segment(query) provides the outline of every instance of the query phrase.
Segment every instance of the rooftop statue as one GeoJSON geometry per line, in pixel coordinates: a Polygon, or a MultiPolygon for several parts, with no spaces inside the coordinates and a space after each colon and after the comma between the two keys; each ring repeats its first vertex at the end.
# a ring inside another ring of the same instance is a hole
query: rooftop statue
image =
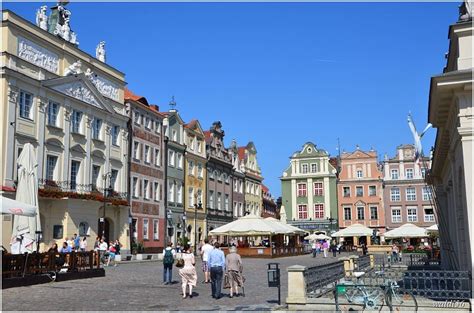
{"type": "Polygon", "coordinates": [[[464,0],[462,4],[459,7],[459,21],[463,22],[472,20],[472,3],[468,0],[464,0]]]}
{"type": "Polygon", "coordinates": [[[97,45],[96,50],[96,58],[102,62],[106,63],[106,54],[105,45],[105,41],[102,41],[97,45]]]}
{"type": "Polygon", "coordinates": [[[36,17],[36,25],[42,29],[47,31],[48,29],[48,17],[46,14],[47,7],[48,6],[44,5],[37,10],[36,17]]]}
{"type": "Polygon", "coordinates": [[[80,60],[78,60],[69,66],[65,71],[64,76],[74,75],[82,73],[82,72],[81,68],[82,64],[80,60]]]}

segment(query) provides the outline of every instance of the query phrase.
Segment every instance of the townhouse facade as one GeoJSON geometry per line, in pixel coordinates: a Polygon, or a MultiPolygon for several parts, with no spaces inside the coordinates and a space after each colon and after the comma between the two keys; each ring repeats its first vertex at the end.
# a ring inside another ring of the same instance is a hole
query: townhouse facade
{"type": "MultiPolygon", "coordinates": [[[[339,228],[345,228],[356,223],[364,225],[375,230],[378,234],[382,234],[385,230],[385,223],[384,198],[382,184],[383,178],[383,174],[379,165],[376,150],[364,151],[358,147],[355,151],[342,153],[340,157],[340,170],[337,183],[338,195],[338,212],[339,228]]],[[[361,241],[370,240],[362,236],[361,241]]],[[[365,242],[365,244],[370,244],[370,242],[365,242]]],[[[350,244],[358,244],[354,242],[350,244]]]]}
{"type": "MultiPolygon", "coordinates": [[[[91,238],[101,236],[109,240],[120,239],[124,250],[129,250],[129,208],[127,198],[129,136],[127,129],[128,118],[124,102],[125,75],[115,68],[79,49],[77,41],[63,38],[48,31],[44,24],[36,25],[5,9],[2,13],[2,72],[0,78],[2,90],[2,113],[0,154],[2,159],[2,168],[0,175],[3,196],[15,198],[16,161],[26,143],[33,144],[38,161],[39,208],[43,241],[40,250],[54,240],[59,244],[66,238],[70,238],[74,233],[91,238]]],[[[3,231],[12,229],[10,215],[3,215],[3,231]]],[[[61,14],[60,5],[52,8],[52,14],[61,14]]],[[[4,232],[4,246],[8,248],[10,239],[4,232]]]]}
{"type": "Polygon", "coordinates": [[[129,189],[132,222],[130,236],[133,243],[142,244],[146,252],[157,252],[162,250],[164,246],[165,212],[163,200],[164,184],[163,144],[163,115],[159,113],[158,106],[150,105],[145,97],[139,96],[125,88],[125,103],[130,118],[129,125],[129,141],[131,145],[130,158],[130,172],[129,189]]]}
{"type": "Polygon", "coordinates": [[[277,216],[277,205],[275,201],[272,197],[272,196],[268,187],[262,184],[262,214],[261,216],[265,218],[267,217],[271,217],[276,218],[277,216]]]}
{"type": "Polygon", "coordinates": [[[245,178],[244,182],[245,190],[244,188],[245,196],[245,208],[246,212],[257,216],[261,216],[262,212],[262,193],[261,186],[263,178],[261,175],[261,170],[258,165],[257,158],[257,151],[255,146],[253,142],[249,142],[246,146],[240,147],[238,149],[238,155],[240,159],[244,166],[244,170],[245,178]]]}
{"type": "Polygon", "coordinates": [[[233,216],[235,219],[241,217],[245,215],[245,195],[244,191],[245,173],[244,163],[239,156],[237,142],[233,140],[229,148],[229,153],[230,151],[233,167],[232,186],[233,192],[232,190],[233,216]]]}
{"type": "Polygon", "coordinates": [[[396,228],[406,223],[411,223],[421,227],[428,227],[435,224],[435,219],[434,206],[431,189],[425,181],[425,176],[430,167],[430,159],[424,156],[419,162],[415,163],[415,149],[413,145],[407,144],[398,146],[396,155],[392,158],[384,157],[383,175],[384,191],[384,196],[386,223],[387,230],[396,228]]]}
{"type": "Polygon", "coordinates": [[[186,146],[185,161],[186,174],[185,179],[185,189],[184,204],[186,216],[186,230],[187,236],[190,240],[191,245],[198,246],[200,241],[204,239],[207,235],[206,230],[206,171],[206,153],[204,133],[198,120],[193,120],[184,125],[184,141],[186,146]]]}
{"type": "Polygon", "coordinates": [[[212,124],[209,131],[204,132],[206,141],[207,165],[207,232],[233,221],[233,213],[231,208],[233,192],[232,189],[232,178],[233,166],[231,156],[227,148],[225,148],[224,141],[225,132],[222,128],[221,122],[217,121],[212,124]]]}
{"type": "Polygon", "coordinates": [[[324,149],[318,149],[314,143],[306,142],[300,151],[296,151],[290,158],[290,165],[284,172],[280,179],[282,184],[282,204],[281,209],[285,208],[285,213],[287,222],[295,226],[310,232],[322,232],[329,233],[337,229],[337,201],[336,178],[336,169],[329,163],[329,154],[324,149]]]}

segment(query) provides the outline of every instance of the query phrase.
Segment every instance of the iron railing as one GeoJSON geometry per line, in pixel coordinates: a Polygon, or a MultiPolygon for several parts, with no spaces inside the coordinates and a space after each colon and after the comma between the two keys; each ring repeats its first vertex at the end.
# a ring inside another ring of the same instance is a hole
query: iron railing
{"type": "Polygon", "coordinates": [[[436,300],[466,300],[472,298],[471,279],[471,273],[467,271],[430,270],[409,270],[404,273],[403,280],[403,287],[408,290],[412,291],[413,295],[421,296],[436,300]]]}
{"type": "Polygon", "coordinates": [[[306,294],[308,298],[316,298],[321,296],[325,294],[334,289],[337,282],[345,276],[344,267],[344,261],[339,261],[334,263],[323,265],[311,267],[307,268],[304,272],[304,275],[306,287],[306,294]]]}
{"type": "Polygon", "coordinates": [[[438,259],[432,258],[430,254],[424,253],[403,253],[402,255],[401,262],[402,264],[410,266],[439,266],[440,264],[440,260],[438,259]]]}
{"type": "MultiPolygon", "coordinates": [[[[46,191],[53,192],[64,192],[69,193],[69,192],[81,194],[96,194],[103,197],[104,195],[104,188],[96,186],[95,184],[80,184],[70,181],[58,181],[43,179],[38,179],[38,185],[39,189],[46,191]]],[[[119,192],[106,188],[105,193],[106,198],[115,199],[128,200],[128,193],[124,192],[119,192]]]]}

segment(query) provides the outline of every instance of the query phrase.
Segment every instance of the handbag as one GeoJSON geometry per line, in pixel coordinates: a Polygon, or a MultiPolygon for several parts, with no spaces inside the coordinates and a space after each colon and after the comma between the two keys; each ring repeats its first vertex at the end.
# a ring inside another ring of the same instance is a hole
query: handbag
{"type": "Polygon", "coordinates": [[[181,259],[177,259],[176,264],[175,264],[177,268],[183,268],[184,266],[184,259],[180,258],[181,259]]]}

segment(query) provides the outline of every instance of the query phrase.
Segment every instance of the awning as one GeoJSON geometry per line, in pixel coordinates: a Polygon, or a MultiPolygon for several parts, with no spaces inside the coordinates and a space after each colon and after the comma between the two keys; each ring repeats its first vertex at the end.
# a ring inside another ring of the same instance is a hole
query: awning
{"type": "Polygon", "coordinates": [[[427,230],[421,227],[419,227],[413,224],[408,223],[389,231],[384,234],[385,239],[398,238],[421,238],[428,237],[427,230]]]}
{"type": "Polygon", "coordinates": [[[352,224],[352,225],[348,227],[338,231],[332,234],[332,237],[352,237],[357,236],[355,237],[362,236],[369,236],[373,234],[373,230],[361,224],[352,224]]]}

